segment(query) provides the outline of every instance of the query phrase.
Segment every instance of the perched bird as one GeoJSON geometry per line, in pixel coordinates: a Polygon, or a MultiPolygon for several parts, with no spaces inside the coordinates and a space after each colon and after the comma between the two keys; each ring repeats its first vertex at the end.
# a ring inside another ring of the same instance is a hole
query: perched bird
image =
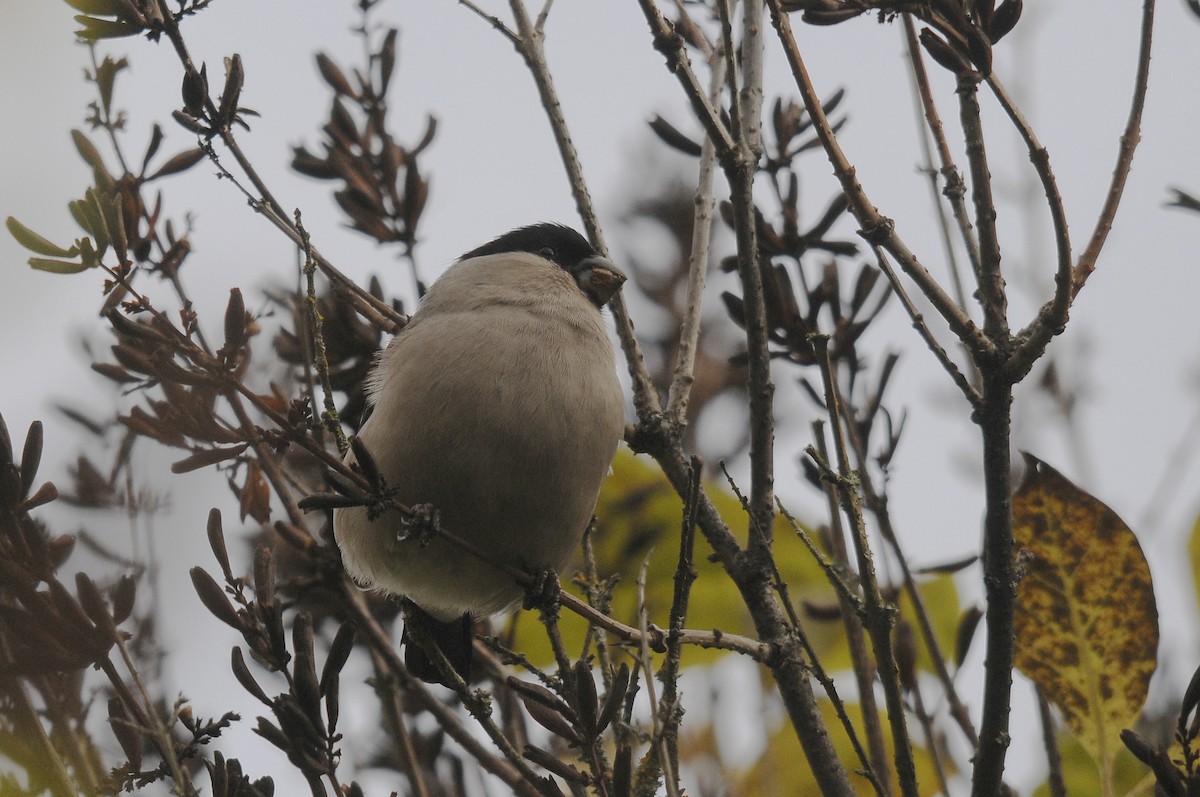
{"type": "MultiPolygon", "coordinates": [[[[438,514],[438,526],[472,544],[491,561],[485,561],[435,534],[429,541],[412,538],[399,512],[391,509],[371,520],[365,507],[339,508],[334,515],[334,532],[346,569],[359,584],[409,599],[408,623],[419,622],[461,675],[469,676],[474,620],[506,609],[523,598],[525,589],[492,561],[537,574],[563,568],[586,530],[624,428],[624,402],[601,312],[626,279],[618,268],[569,227],[545,223],[516,229],[463,255],[430,287],[410,321],[380,355],[367,385],[373,410],[358,434],[392,494],[407,506],[431,505],[438,514]]],[[[409,669],[426,680],[444,683],[434,663],[409,639],[405,656],[409,669]]]]}

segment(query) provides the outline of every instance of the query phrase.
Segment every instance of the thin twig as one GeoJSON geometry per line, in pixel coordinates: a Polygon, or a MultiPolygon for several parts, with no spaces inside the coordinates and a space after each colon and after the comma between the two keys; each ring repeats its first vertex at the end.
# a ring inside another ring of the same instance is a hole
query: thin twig
{"type": "Polygon", "coordinates": [[[301,236],[304,259],[303,273],[306,279],[306,290],[304,302],[313,361],[322,387],[324,409],[321,415],[322,421],[333,435],[339,453],[345,455],[350,446],[341,425],[330,376],[323,329],[323,318],[319,309],[314,279],[316,267],[312,252],[310,238],[302,223],[301,213],[298,209],[295,213],[295,225],[301,236]]]}
{"type": "Polygon", "coordinates": [[[905,311],[910,318],[912,327],[916,330],[940,364],[973,408],[977,408],[981,400],[978,390],[962,372],[930,330],[922,315],[908,295],[902,283],[896,274],[885,252],[879,246],[872,246],[879,266],[889,280],[905,311]]]}
{"type": "Polygon", "coordinates": [[[347,577],[342,579],[343,595],[354,612],[354,619],[360,629],[364,630],[367,641],[386,663],[388,672],[397,679],[406,694],[413,696],[422,708],[434,715],[440,729],[456,742],[489,773],[496,776],[521,797],[535,797],[539,793],[510,762],[493,754],[462,722],[459,716],[452,708],[430,694],[424,684],[410,674],[396,653],[394,643],[369,610],[362,592],[347,577]]]}
{"type": "Polygon", "coordinates": [[[1114,168],[1110,187],[1092,235],[1083,253],[1074,268],[1072,292],[1077,295],[1090,275],[1095,269],[1097,260],[1106,240],[1117,211],[1131,167],[1134,152],[1140,140],[1141,119],[1148,87],[1155,7],[1155,0],[1143,0],[1143,7],[1137,70],[1129,115],[1120,143],[1117,162],[1114,168]]]}
{"type": "Polygon", "coordinates": [[[978,746],[978,735],[971,718],[969,710],[960,698],[940,647],[930,616],[906,555],[901,547],[898,536],[893,526],[886,495],[875,488],[868,462],[869,457],[863,435],[858,424],[852,423],[846,427],[850,443],[859,466],[857,471],[867,508],[875,519],[880,535],[892,550],[900,569],[905,591],[911,603],[923,641],[934,667],[934,671],[943,689],[950,715],[959,726],[973,748],[978,746]]]}
{"type": "Polygon", "coordinates": [[[1051,797],[1067,797],[1067,791],[1064,779],[1061,754],[1058,747],[1055,725],[1050,705],[1041,690],[1036,689],[1043,744],[1047,755],[1048,773],[1047,783],[1051,797]]]}
{"type": "Polygon", "coordinates": [[[837,472],[827,471],[826,477],[833,479],[839,491],[843,510],[849,523],[856,556],[860,586],[863,594],[864,626],[870,636],[886,700],[888,718],[891,730],[896,767],[901,793],[907,797],[915,797],[919,794],[911,741],[905,721],[905,707],[900,686],[898,668],[891,640],[895,609],[883,599],[874,569],[873,556],[867,537],[857,480],[853,472],[843,426],[854,421],[843,412],[834,366],[829,356],[828,337],[815,334],[812,339],[823,378],[825,403],[827,407],[837,460],[837,472]]]}
{"type": "MultiPolygon", "coordinates": [[[[584,176],[581,162],[567,126],[542,46],[544,34],[531,23],[522,0],[509,0],[519,35],[513,44],[524,60],[535,82],[566,172],[578,212],[590,240],[602,255],[608,253],[584,176]]],[[[626,358],[633,386],[635,408],[640,419],[661,414],[661,406],[653,381],[645,367],[639,341],[635,336],[623,295],[618,293],[610,304],[619,339],[626,358]]]]}
{"type": "MultiPolygon", "coordinates": [[[[936,145],[940,164],[940,172],[946,183],[942,193],[949,202],[974,275],[980,274],[978,242],[965,203],[965,185],[954,161],[932,93],[924,63],[923,50],[918,40],[911,13],[904,13],[903,18],[907,50],[917,95],[928,130],[936,145]]],[[[944,220],[944,215],[940,201],[936,205],[941,219],[948,261],[958,303],[963,309],[967,306],[966,295],[944,220]]],[[[928,139],[921,135],[922,146],[928,149],[928,139]]],[[[926,151],[926,160],[932,167],[932,159],[926,151]]]]}
{"type": "Polygon", "coordinates": [[[401,693],[396,684],[394,676],[387,670],[387,663],[375,647],[369,649],[375,675],[373,687],[382,707],[384,716],[396,742],[397,753],[410,785],[414,797],[429,797],[430,793],[426,784],[421,764],[416,754],[404,715],[401,693]]]}
{"type": "MultiPolygon", "coordinates": [[[[701,325],[702,298],[707,276],[714,203],[713,192],[713,180],[716,162],[716,151],[714,141],[706,135],[701,148],[696,191],[693,201],[693,221],[684,314],[680,328],[677,359],[672,381],[668,391],[666,414],[668,422],[681,429],[686,422],[701,325]]],[[[724,82],[726,64],[718,53],[710,59],[711,66],[710,89],[712,102],[717,102],[724,82]]]]}
{"type": "Polygon", "coordinates": [[[643,561],[636,580],[637,592],[638,618],[639,626],[642,632],[642,641],[638,648],[642,669],[646,673],[645,684],[650,711],[651,723],[650,743],[656,748],[658,762],[668,797],[679,797],[679,786],[676,773],[672,766],[672,760],[664,735],[662,706],[658,700],[656,687],[652,675],[653,669],[649,646],[646,643],[649,625],[645,599],[645,584],[649,561],[649,555],[643,561]]]}
{"type": "MultiPolygon", "coordinates": [[[[846,595],[839,593],[840,614],[847,641],[859,694],[860,708],[871,758],[871,764],[878,776],[877,781],[880,797],[890,797],[892,772],[887,749],[884,741],[875,694],[876,669],[868,653],[860,612],[864,610],[863,603],[855,594],[846,595]]],[[[833,481],[824,481],[824,490],[828,505],[832,546],[837,568],[849,577],[851,568],[839,504],[840,499],[838,487],[833,481]]],[[[812,426],[818,466],[828,470],[829,457],[823,422],[815,419],[812,426]]]]}

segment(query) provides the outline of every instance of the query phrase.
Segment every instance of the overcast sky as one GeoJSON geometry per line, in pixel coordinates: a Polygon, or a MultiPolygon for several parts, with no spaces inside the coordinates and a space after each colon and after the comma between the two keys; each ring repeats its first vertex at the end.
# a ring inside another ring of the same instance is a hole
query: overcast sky
{"type": "MultiPolygon", "coordinates": [[[[1190,454],[1169,502],[1152,513],[1150,502],[1197,411],[1200,215],[1164,208],[1168,185],[1199,191],[1200,25],[1179,0],[1162,0],[1141,145],[1118,220],[1098,269],[1074,307],[1069,332],[1050,347],[1066,376],[1084,385],[1076,448],[1042,401],[1024,394],[1018,404],[1018,444],[1054,465],[1114,508],[1138,533],[1150,557],[1165,622],[1189,628],[1195,603],[1181,551],[1198,509],[1199,464],[1190,454]]],[[[440,119],[437,139],[423,162],[433,185],[417,257],[423,278],[430,280],[459,254],[511,227],[539,220],[578,221],[532,83],[509,43],[451,0],[404,0],[383,5],[377,18],[400,26],[400,61],[391,103],[400,138],[416,139],[428,113],[440,119]]],[[[360,58],[352,3],[260,1],[215,4],[185,26],[196,56],[219,76],[222,57],[238,51],[248,73],[242,102],[262,114],[243,144],[285,207],[301,207],[317,246],[355,278],[380,273],[394,290],[406,290],[405,274],[385,253],[343,229],[322,185],[287,172],[291,145],[316,143],[329,96],[313,65],[313,52],[323,49],[345,64],[360,58]]],[[[1016,33],[996,47],[996,71],[1016,94],[1052,158],[1078,253],[1089,235],[1113,165],[1132,85],[1140,4],[1107,0],[1031,0],[1016,33]]],[[[558,0],[548,25],[548,53],[615,260],[640,243],[619,222],[623,199],[656,161],[679,165],[648,136],[645,122],[656,112],[693,131],[677,85],[653,49],[640,12],[633,0],[558,0]]],[[[0,46],[0,216],[14,215],[54,240],[77,235],[64,206],[88,184],[67,132],[80,125],[91,93],[80,77],[88,52],[72,42],[71,10],[62,2],[6,2],[0,46]]],[[[871,198],[937,274],[945,275],[915,143],[912,97],[902,62],[901,28],[862,19],[834,28],[806,28],[796,20],[800,42],[822,95],[844,86],[850,122],[840,138],[871,198]]],[[[58,478],[73,449],[73,428],[52,414],[53,401],[111,411],[112,393],[79,354],[78,338],[107,341],[95,316],[100,276],[58,277],[29,271],[25,251],[0,234],[0,409],[18,441],[34,417],[48,421],[46,478],[58,478]]],[[[905,352],[891,402],[907,409],[909,424],[891,485],[898,527],[921,563],[977,551],[981,510],[976,433],[948,381],[894,307],[866,345],[905,352]]],[[[205,314],[217,312],[232,285],[249,290],[290,275],[294,257],[285,242],[204,165],[167,188],[169,216],[194,212],[194,255],[183,275],[205,314]]],[[[991,162],[1004,198],[1000,220],[1015,325],[1021,326],[1048,289],[1054,261],[1044,209],[1019,201],[1031,175],[1023,150],[992,109],[991,162]]],[[[169,121],[179,97],[178,67],[168,47],[130,40],[105,44],[100,52],[130,56],[134,71],[119,84],[117,104],[129,110],[132,141],[142,141],[154,120],[168,132],[164,153],[191,147],[193,138],[169,121]]],[[[820,155],[809,158],[803,189],[806,211],[817,213],[837,187],[820,155]]],[[[1168,644],[1176,680],[1190,673],[1197,655],[1195,635],[1173,633],[1168,644]]],[[[790,454],[779,461],[780,492],[806,504],[790,454]]],[[[787,92],[790,80],[774,52],[768,55],[767,94],[787,92]]],[[[199,513],[192,534],[172,537],[170,545],[204,558],[199,513]]],[[[935,75],[944,118],[953,126],[952,82],[935,75]]],[[[168,486],[185,507],[197,482],[168,486]]],[[[189,601],[183,571],[176,597],[189,601]]],[[[211,501],[196,497],[201,514],[211,501]]]]}

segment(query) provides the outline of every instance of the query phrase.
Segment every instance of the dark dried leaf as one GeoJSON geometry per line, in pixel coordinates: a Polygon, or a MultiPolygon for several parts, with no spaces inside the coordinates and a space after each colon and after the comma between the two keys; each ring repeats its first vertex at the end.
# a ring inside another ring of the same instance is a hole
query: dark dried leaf
{"type": "Polygon", "coordinates": [[[685,154],[695,157],[699,157],[702,150],[701,145],[685,135],[660,116],[656,115],[649,123],[652,130],[661,140],[669,146],[685,154]]]}
{"type": "Polygon", "coordinates": [[[388,31],[379,53],[380,79],[380,94],[385,95],[388,89],[393,74],[396,61],[396,53],[397,29],[393,28],[388,31]]]}
{"type": "Polygon", "coordinates": [[[957,626],[955,648],[955,659],[956,667],[961,667],[969,650],[980,621],[983,617],[983,610],[973,606],[962,615],[957,626]]]}
{"type": "Polygon", "coordinates": [[[171,465],[171,472],[178,474],[185,473],[232,459],[240,455],[247,449],[249,444],[243,443],[238,445],[224,448],[214,448],[201,450],[171,465]]]}
{"type": "Polygon", "coordinates": [[[108,638],[115,640],[116,630],[114,620],[109,610],[107,603],[99,589],[86,573],[80,572],[75,576],[77,590],[80,604],[91,621],[100,629],[106,632],[108,638]]]}
{"type": "Polygon", "coordinates": [[[316,56],[317,68],[325,81],[336,93],[352,97],[358,97],[357,93],[350,84],[341,69],[324,53],[320,53],[316,56]]]}
{"type": "Polygon", "coordinates": [[[221,568],[225,580],[230,583],[234,581],[227,549],[223,533],[222,515],[218,509],[212,508],[208,516],[206,531],[210,547],[221,568]]]}
{"type": "Polygon", "coordinates": [[[136,769],[140,768],[142,757],[142,739],[141,732],[135,728],[120,699],[114,697],[108,700],[109,716],[108,720],[110,727],[129,763],[136,769]]]}
{"type": "Polygon", "coordinates": [[[551,773],[560,777],[570,783],[585,785],[591,780],[587,775],[575,767],[553,755],[552,753],[531,745],[526,745],[522,753],[523,757],[551,773]]]}
{"type": "Polygon", "coordinates": [[[145,178],[146,182],[168,176],[181,173],[191,168],[205,158],[206,154],[205,150],[199,146],[178,153],[170,158],[158,169],[152,174],[145,178]]]}
{"type": "Polygon", "coordinates": [[[115,624],[120,625],[132,614],[136,599],[137,580],[131,576],[123,575],[118,582],[112,593],[112,600],[113,606],[112,613],[115,624]]]}

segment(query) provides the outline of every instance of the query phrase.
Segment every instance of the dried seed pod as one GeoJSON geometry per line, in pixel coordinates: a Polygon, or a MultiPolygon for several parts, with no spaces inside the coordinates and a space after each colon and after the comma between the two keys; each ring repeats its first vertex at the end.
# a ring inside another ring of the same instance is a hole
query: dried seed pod
{"type": "Polygon", "coordinates": [[[140,769],[142,758],[142,740],[141,733],[134,726],[120,699],[114,697],[108,700],[109,722],[110,727],[129,763],[136,769],[140,769]]]}
{"type": "Polygon", "coordinates": [[[204,114],[205,104],[208,99],[208,84],[205,64],[203,64],[198,72],[194,70],[185,73],[182,84],[181,91],[184,108],[187,114],[194,119],[202,118],[204,114]]]}
{"type": "Polygon", "coordinates": [[[596,734],[600,734],[612,723],[624,700],[630,681],[631,672],[628,663],[622,662],[613,677],[611,682],[597,721],[596,734]]]}
{"type": "Polygon", "coordinates": [[[240,632],[244,632],[247,628],[244,618],[235,610],[222,589],[212,577],[203,568],[196,566],[191,569],[190,573],[193,585],[201,601],[210,612],[218,619],[240,632]]]}
{"type": "Polygon", "coordinates": [[[191,168],[205,158],[207,153],[200,147],[195,147],[178,153],[170,158],[158,169],[152,174],[145,178],[145,182],[184,172],[191,168]]]}
{"type": "Polygon", "coordinates": [[[237,679],[244,689],[267,706],[272,706],[273,702],[268,697],[265,692],[250,672],[246,663],[240,646],[234,646],[231,650],[231,669],[237,679]]]}
{"type": "Polygon", "coordinates": [[[591,669],[585,661],[581,659],[576,662],[573,668],[572,679],[575,688],[576,698],[580,720],[579,725],[588,736],[593,737],[597,734],[598,704],[598,696],[591,669]]]}
{"type": "Polygon", "coordinates": [[[217,124],[222,127],[226,127],[233,122],[238,110],[238,103],[244,83],[244,69],[240,55],[236,54],[225,59],[226,78],[221,97],[218,111],[217,124]]]}
{"type": "Polygon", "coordinates": [[[320,687],[321,694],[326,696],[329,692],[331,683],[338,675],[344,666],[354,646],[356,631],[356,624],[348,620],[340,626],[330,646],[322,672],[320,687]]]}
{"type": "Polygon", "coordinates": [[[997,42],[1010,32],[1019,20],[1023,9],[1022,0],[1005,0],[995,11],[987,28],[989,37],[993,43],[997,42]]]}
{"type": "Polygon", "coordinates": [[[920,42],[935,61],[944,68],[956,74],[970,71],[970,65],[965,56],[929,28],[923,28],[920,34],[920,42]]]}
{"type": "Polygon", "coordinates": [[[240,289],[236,287],[230,290],[230,295],[224,318],[224,327],[226,358],[234,359],[234,354],[245,345],[247,338],[247,319],[244,301],[240,289]]]}
{"type": "Polygon", "coordinates": [[[315,725],[320,725],[321,688],[318,680],[315,665],[314,638],[311,615],[302,611],[297,614],[293,623],[293,692],[301,708],[315,725]]]}

